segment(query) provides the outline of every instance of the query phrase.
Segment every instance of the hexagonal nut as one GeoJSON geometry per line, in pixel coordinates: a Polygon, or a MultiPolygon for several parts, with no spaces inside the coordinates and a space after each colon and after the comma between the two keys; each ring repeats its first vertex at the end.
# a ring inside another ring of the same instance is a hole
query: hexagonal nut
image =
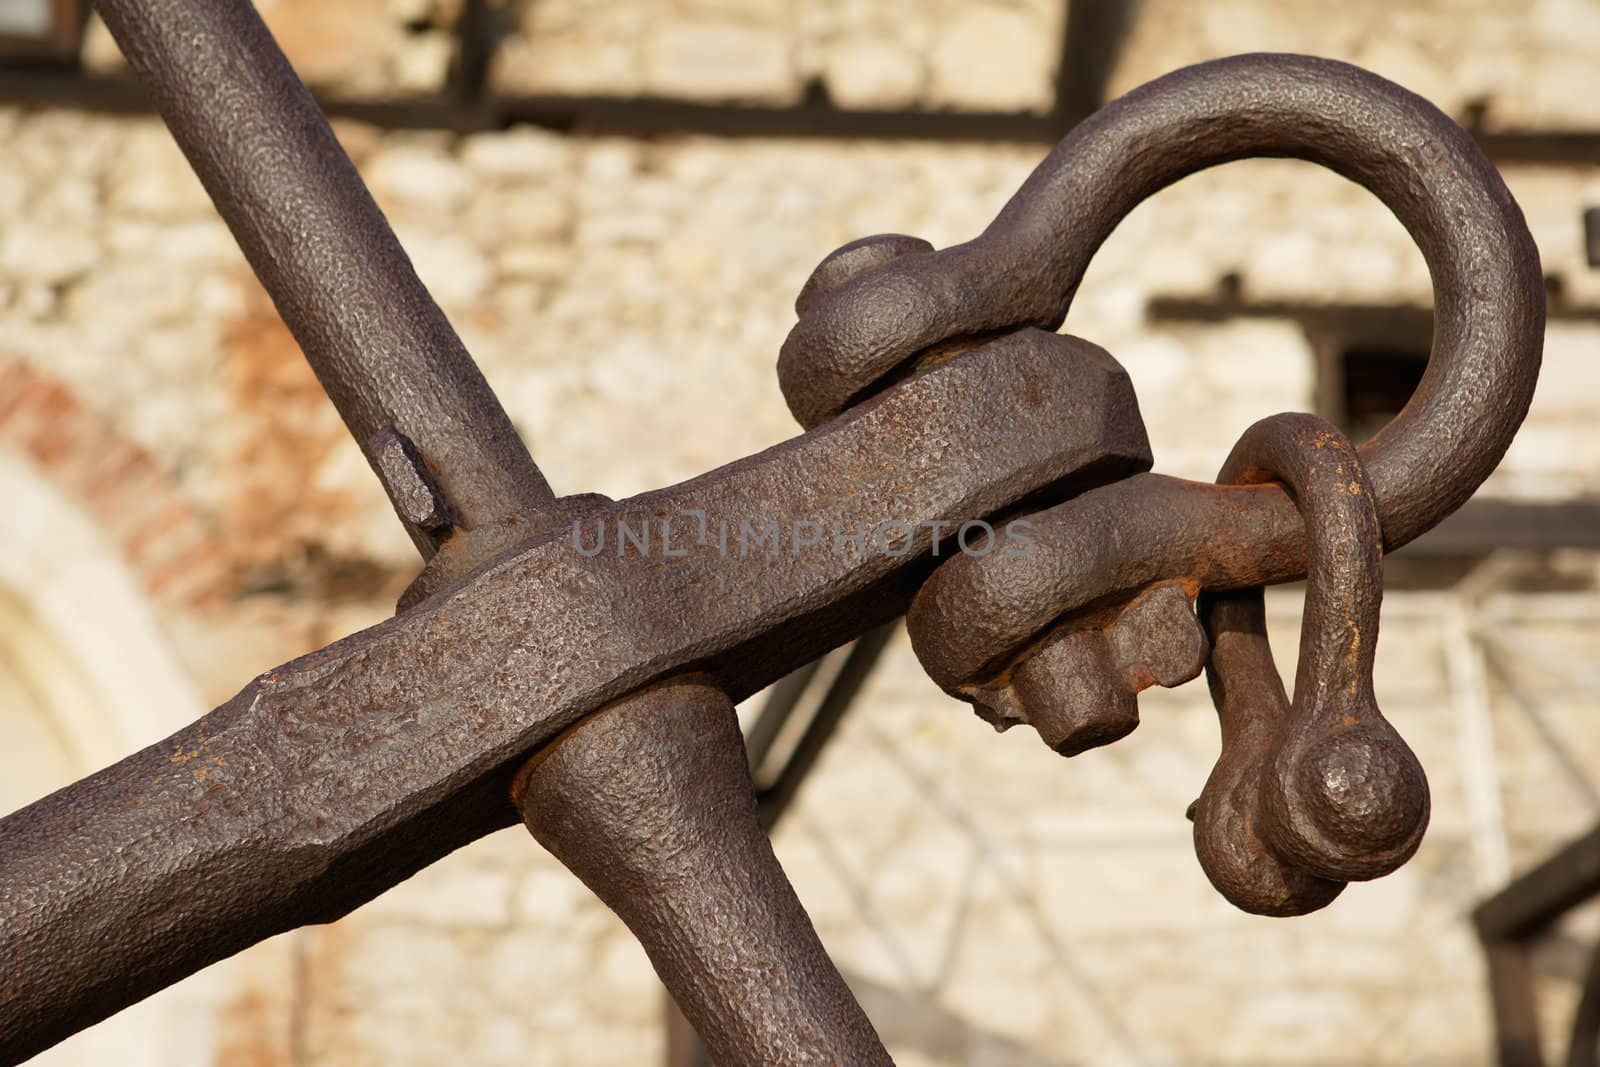
{"type": "Polygon", "coordinates": [[[1139,721],[1136,697],[1114,661],[1106,638],[1099,631],[1076,631],[1054,636],[1012,669],[1011,688],[1023,719],[1035,727],[1047,745],[1062,755],[1070,756],[1116,741],[1135,730],[1139,721]]]}

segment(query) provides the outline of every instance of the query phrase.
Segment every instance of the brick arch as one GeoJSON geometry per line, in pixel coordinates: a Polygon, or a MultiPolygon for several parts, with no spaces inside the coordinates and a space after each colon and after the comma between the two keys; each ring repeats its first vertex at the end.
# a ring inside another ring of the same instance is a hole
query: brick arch
{"type": "Polygon", "coordinates": [[[172,471],[140,446],[128,440],[106,417],[80,402],[70,387],[18,359],[0,361],[0,446],[27,458],[56,488],[83,508],[117,549],[140,587],[158,607],[189,611],[212,605],[221,599],[229,584],[224,549],[207,518],[182,494],[172,471]]]}
{"type": "MultiPolygon", "coordinates": [[[[0,814],[158,740],[197,718],[206,707],[155,619],[163,604],[189,606],[209,595],[204,560],[212,550],[203,522],[178,494],[174,480],[149,454],[125,441],[59,383],[20,363],[0,362],[0,560],[0,706],[0,779],[7,783],[0,814]]],[[[154,996],[48,1050],[35,1062],[62,1067],[82,1067],[114,1060],[125,1067],[154,1067],[171,1061],[171,1050],[189,1040],[214,1004],[240,994],[232,970],[213,970],[154,996]]]]}

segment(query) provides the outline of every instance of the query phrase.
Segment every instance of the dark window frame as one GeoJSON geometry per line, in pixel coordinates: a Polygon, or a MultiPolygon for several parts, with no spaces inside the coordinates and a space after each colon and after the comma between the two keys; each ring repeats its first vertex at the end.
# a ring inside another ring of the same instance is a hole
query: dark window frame
{"type": "MultiPolygon", "coordinates": [[[[1399,371],[1406,379],[1419,378],[1432,346],[1432,316],[1428,310],[1398,307],[1333,310],[1299,319],[1313,350],[1316,369],[1315,398],[1317,412],[1351,435],[1360,444],[1399,410],[1399,405],[1392,411],[1365,410],[1365,404],[1352,404],[1350,371],[1353,359],[1375,363],[1387,357],[1411,365],[1399,371]]],[[[1404,397],[1397,396],[1401,407],[1410,394],[1408,389],[1404,397]]]]}
{"type": "Polygon", "coordinates": [[[49,29],[43,34],[15,34],[0,32],[0,63],[76,64],[88,13],[88,0],[48,0],[50,15],[49,29]]]}

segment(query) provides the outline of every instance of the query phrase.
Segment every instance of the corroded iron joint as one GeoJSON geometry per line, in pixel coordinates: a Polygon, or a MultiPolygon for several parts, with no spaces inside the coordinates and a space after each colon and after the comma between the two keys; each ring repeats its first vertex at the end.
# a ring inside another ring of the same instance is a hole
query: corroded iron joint
{"type": "MultiPolygon", "coordinates": [[[[892,259],[813,301],[785,343],[779,367],[790,405],[812,419],[929,347],[990,331],[1061,322],[1094,251],[1130,208],[1152,192],[1199,169],[1256,153],[1301,158],[1328,166],[1372,190],[1407,225],[1427,260],[1438,297],[1435,341],[1427,372],[1404,411],[1359,453],[1372,485],[1385,551],[1404,545],[1458,507],[1497,464],[1526,410],[1540,361],[1544,300],[1537,250],[1504,183],[1468,135],[1430,104],[1386,81],[1346,65],[1302,56],[1244,56],[1178,71],[1130,93],[1082,124],[1059,145],[978,239],[940,251],[892,259]]],[[[1309,559],[1307,537],[1289,495],[1273,485],[1221,487],[1146,475],[1096,489],[1028,516],[1038,549],[1029,559],[953,557],[920,590],[907,619],[912,642],[930,676],[955,696],[1001,706],[990,718],[1043,722],[1047,741],[1065,752],[1124,735],[1134,721],[1115,660],[1089,636],[1159,583],[1177,582],[1188,592],[1241,589],[1305,576],[1309,559]]],[[[1170,632],[1187,632],[1189,623],[1171,614],[1170,632]]]]}
{"type": "Polygon", "coordinates": [[[941,250],[894,235],[853,243],[822,262],[804,290],[777,372],[805,434],[681,484],[615,503],[592,497],[553,502],[548,486],[251,5],[242,0],[105,0],[100,6],[358,441],[366,447],[428,565],[395,618],[267,673],[180,733],[0,821],[0,897],[21,902],[0,927],[0,1057],[21,1058],[216,960],[286,928],[335,918],[510,818],[505,791],[519,761],[536,752],[516,795],[534,831],[615,904],[730,1063],[881,1062],[881,1049],[818,950],[762,840],[730,704],[906,610],[912,643],[932,678],[1000,723],[1030,721],[1058,751],[1077,752],[1131,730],[1138,690],[1191,677],[1205,648],[1189,606],[1200,590],[1224,752],[1194,811],[1206,873],[1241,907],[1278,914],[1305,911],[1406,859],[1427,825],[1428,792],[1414,757],[1378,714],[1370,683],[1379,554],[1405,544],[1463,503],[1498,463],[1530,403],[1541,354],[1545,295],[1538,255],[1516,203],[1470,136],[1419,97],[1347,65],[1297,56],[1241,56],[1182,70],[1136,90],[1075,128],[976,240],[941,250]],[[1392,209],[1420,246],[1436,286],[1436,335],[1428,369],[1406,409],[1358,453],[1320,426],[1291,420],[1251,431],[1218,486],[1149,474],[1150,448],[1126,372],[1096,345],[1057,333],[1094,251],[1132,206],[1204,166],[1254,155],[1311,159],[1365,186],[1392,209]],[[854,527],[892,519],[922,531],[895,549],[863,542],[846,554],[797,538],[784,555],[574,551],[555,525],[573,513],[637,529],[677,510],[718,522],[854,527]],[[1290,703],[1269,659],[1259,587],[1312,574],[1297,693],[1290,703]],[[932,527],[1003,516],[1032,525],[1028,556],[958,554],[931,571],[932,527]]]}
{"type": "Polygon", "coordinates": [[[1393,871],[1416,851],[1429,819],[1429,790],[1419,761],[1376,706],[1372,678],[1381,596],[1381,535],[1370,484],[1356,449],[1331,425],[1310,415],[1282,415],[1254,424],[1239,441],[1219,476],[1230,483],[1284,479],[1308,523],[1312,553],[1294,698],[1288,701],[1272,661],[1260,588],[1207,598],[1203,613],[1216,645],[1208,673],[1222,727],[1223,752],[1194,809],[1196,849],[1204,869],[1219,890],[1242,909],[1269,914],[1297,914],[1327,904],[1347,881],[1375,878],[1393,871]]]}
{"type": "Polygon", "coordinates": [[[759,821],[735,708],[709,677],[686,675],[644,690],[583,720],[524,766],[512,791],[529,831],[625,921],[718,1063],[802,1067],[842,1064],[885,1067],[892,1062],[833,964],[784,874],[759,821]]]}
{"type": "Polygon", "coordinates": [[[1190,593],[1179,582],[1160,582],[1128,601],[1050,634],[1035,648],[1021,655],[1015,666],[990,684],[970,683],[960,688],[981,716],[1001,730],[1017,723],[1032,724],[1050,748],[1069,756],[1118,740],[1138,726],[1136,694],[1151,685],[1176,686],[1197,676],[1204,666],[1208,644],[1193,611],[1190,593]]]}

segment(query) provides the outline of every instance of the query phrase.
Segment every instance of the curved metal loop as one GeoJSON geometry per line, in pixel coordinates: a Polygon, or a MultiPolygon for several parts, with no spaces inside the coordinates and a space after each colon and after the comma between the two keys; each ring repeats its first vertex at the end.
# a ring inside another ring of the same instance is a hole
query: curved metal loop
{"type": "Polygon", "coordinates": [[[779,357],[778,372],[790,408],[804,425],[814,426],[903,374],[931,349],[1026,326],[1059,327],[1093,254],[1127,212],[1156,191],[1200,169],[1251,156],[1294,157],[1321,164],[1368,188],[1396,214],[1421,249],[1433,278],[1436,322],[1432,355],[1421,383],[1405,409],[1361,451],[1374,488],[1388,550],[1412,540],[1464,502],[1500,460],[1531,399],[1542,348],[1545,297],[1538,253],[1519,209],[1495,169],[1466,132],[1430,103],[1391,82],[1344,63],[1295,55],[1246,55],[1200,64],[1159,78],[1115,101],[1075,128],[1050,154],[980,237],[935,253],[905,237],[875,238],[893,251],[806,304],[779,357]]]}
{"type": "Polygon", "coordinates": [[[1287,699],[1268,646],[1261,588],[1203,598],[1201,612],[1213,649],[1207,673],[1222,727],[1223,751],[1193,811],[1197,855],[1209,878],[1228,899],[1246,911],[1277,915],[1302,913],[1326,905],[1349,880],[1371,879],[1392,872],[1416,851],[1429,819],[1427,781],[1418,760],[1378,709],[1371,680],[1382,592],[1380,532],[1372,490],[1355,449],[1333,425],[1309,415],[1280,415],[1258,422],[1240,439],[1219,476],[1222,481],[1247,484],[1281,478],[1293,493],[1311,535],[1312,552],[1293,701],[1287,699]]]}
{"type": "MultiPolygon", "coordinates": [[[[1393,551],[1429,528],[1468,499],[1499,461],[1527,410],[1540,364],[1545,304],[1538,254],[1520,212],[1495,170],[1464,131],[1421,98],[1352,66],[1308,57],[1255,55],[1202,64],[1159,79],[1114,102],[1063,141],[978,240],[940,252],[920,251],[904,239],[876,242],[893,250],[805,307],[779,361],[790,405],[816,419],[843,395],[864,395],[951,346],[1026,322],[1059,323],[1094,250],[1126,212],[1148,194],[1204,166],[1252,155],[1294,156],[1318,162],[1364,185],[1392,208],[1420,246],[1433,276],[1436,308],[1433,350],[1426,373],[1404,410],[1358,452],[1373,491],[1383,550],[1393,551]]],[[[1152,590],[1175,585],[1191,600],[1202,590],[1236,590],[1304,577],[1313,552],[1295,502],[1278,483],[1220,486],[1141,473],[1023,517],[1034,550],[1024,558],[953,556],[921,588],[908,615],[908,633],[929,676],[999,725],[1032,721],[1052,746],[1067,754],[1120,737],[1138,722],[1131,697],[1148,684],[1177,684],[1200,670],[1188,603],[1169,595],[1151,603],[1152,590]],[[1108,660],[1098,645],[1118,633],[1136,640],[1108,660]],[[1073,683],[1088,667],[1097,675],[1095,687],[1073,683]],[[1121,622],[1137,605],[1143,613],[1137,627],[1121,622]],[[1165,676],[1145,668],[1164,656],[1165,676]]]]}

